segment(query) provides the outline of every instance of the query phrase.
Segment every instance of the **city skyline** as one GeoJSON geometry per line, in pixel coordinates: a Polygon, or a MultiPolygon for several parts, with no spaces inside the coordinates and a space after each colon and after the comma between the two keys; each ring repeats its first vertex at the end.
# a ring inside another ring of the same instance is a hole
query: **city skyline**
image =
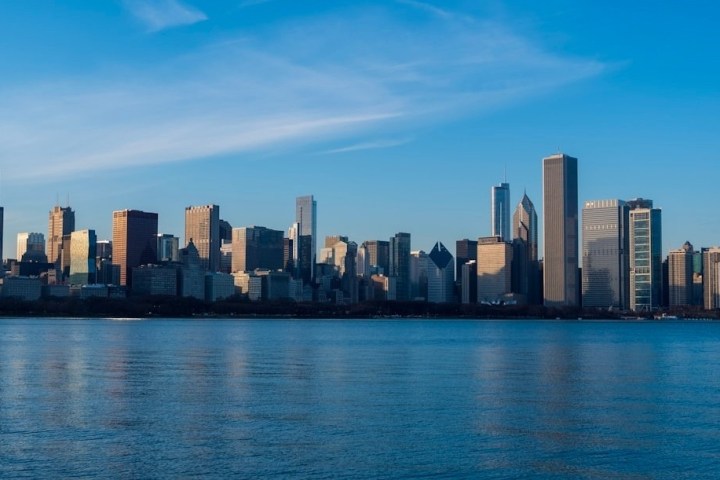
{"type": "Polygon", "coordinates": [[[414,244],[429,248],[439,239],[452,250],[454,240],[489,235],[490,207],[486,192],[506,171],[514,207],[524,190],[541,210],[540,158],[560,149],[580,158],[579,202],[601,198],[652,198],[664,214],[663,252],[684,244],[713,245],[720,242],[720,225],[712,220],[713,184],[718,167],[716,126],[718,65],[701,54],[718,39],[712,21],[720,7],[710,3],[679,16],[679,8],[662,4],[649,13],[642,5],[627,5],[620,17],[612,7],[560,1],[478,5],[473,2],[333,2],[332,6],[271,1],[230,7],[201,1],[131,0],[87,7],[48,5],[42,17],[25,1],[5,6],[0,51],[7,60],[0,68],[1,205],[5,207],[5,258],[10,258],[14,233],[44,231],[45,213],[56,197],[69,195],[79,228],[94,228],[99,239],[111,237],[109,212],[128,208],[158,212],[161,230],[182,237],[185,205],[221,204],[231,225],[263,225],[284,231],[295,220],[286,203],[311,191],[323,206],[318,218],[318,238],[340,233],[356,239],[388,238],[398,231],[412,232],[414,244]],[[439,164],[454,180],[440,183],[433,173],[439,164]],[[247,73],[240,67],[250,58],[257,59],[257,73],[247,73]],[[449,64],[445,51],[455,51],[457,64],[449,64]],[[685,157],[693,160],[686,169],[676,166],[685,157]],[[262,209],[233,208],[259,202],[262,209]],[[282,194],[269,194],[268,185],[282,194]]]}

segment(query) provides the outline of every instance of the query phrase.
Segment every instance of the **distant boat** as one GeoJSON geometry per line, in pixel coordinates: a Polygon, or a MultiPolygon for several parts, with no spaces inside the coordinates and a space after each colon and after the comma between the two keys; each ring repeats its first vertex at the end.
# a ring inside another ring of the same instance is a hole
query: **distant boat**
{"type": "Polygon", "coordinates": [[[658,320],[677,320],[681,318],[676,315],[669,315],[665,313],[664,313],[660,315],[655,315],[654,318],[658,320]]]}

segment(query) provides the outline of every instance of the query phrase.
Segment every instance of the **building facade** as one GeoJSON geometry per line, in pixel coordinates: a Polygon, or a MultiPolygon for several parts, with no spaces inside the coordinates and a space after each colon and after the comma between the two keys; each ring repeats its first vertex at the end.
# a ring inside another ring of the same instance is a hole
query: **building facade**
{"type": "Polygon", "coordinates": [[[120,285],[130,287],[132,286],[132,269],[141,265],[157,263],[157,249],[158,217],[157,213],[146,212],[137,210],[122,210],[113,212],[112,238],[113,252],[113,263],[120,266],[120,285]]]}
{"type": "Polygon", "coordinates": [[[49,262],[59,264],[61,254],[63,237],[75,230],[75,212],[69,207],[61,207],[56,205],[49,213],[47,247],[46,251],[49,262]]]}
{"type": "Polygon", "coordinates": [[[512,279],[512,291],[524,296],[527,302],[534,305],[540,303],[540,285],[538,258],[538,218],[534,205],[528,196],[524,194],[513,215],[513,256],[512,279]]]}
{"type": "Polygon", "coordinates": [[[668,305],[672,307],[694,305],[693,275],[694,271],[694,249],[690,242],[686,242],[681,248],[670,251],[668,257],[668,305]]]}
{"type": "Polygon", "coordinates": [[[491,187],[491,236],[498,236],[504,241],[511,241],[510,206],[510,184],[504,182],[499,185],[491,187]]]}
{"type": "Polygon", "coordinates": [[[201,268],[207,271],[215,272],[219,270],[220,260],[220,230],[219,205],[204,205],[202,206],[190,206],[185,208],[185,244],[187,246],[192,241],[199,254],[201,268]]]}
{"type": "Polygon", "coordinates": [[[720,246],[702,249],[703,267],[703,288],[704,308],[707,310],[714,310],[720,308],[720,246]]]}
{"type": "Polygon", "coordinates": [[[428,256],[429,258],[427,276],[427,301],[434,303],[449,303],[454,301],[454,285],[455,277],[453,256],[441,242],[437,242],[428,256]]]}
{"type": "Polygon", "coordinates": [[[496,303],[502,300],[504,296],[511,293],[511,277],[513,249],[511,243],[503,241],[499,236],[478,238],[476,269],[477,279],[477,301],[483,303],[496,303]]]}
{"type": "Polygon", "coordinates": [[[545,306],[578,306],[580,293],[578,269],[579,265],[578,250],[578,163],[576,158],[560,153],[543,159],[543,196],[544,242],[543,289],[545,306]]]}
{"type": "Polygon", "coordinates": [[[69,281],[71,285],[84,285],[96,283],[97,279],[96,246],[97,238],[94,230],[89,229],[85,230],[75,231],[71,233],[70,254],[69,281]]]}
{"type": "Polygon", "coordinates": [[[248,272],[257,269],[282,270],[284,266],[283,262],[284,236],[282,231],[274,230],[265,227],[254,226],[250,227],[233,228],[232,258],[232,272],[248,272]]]}
{"type": "Polygon", "coordinates": [[[389,244],[389,276],[395,278],[396,299],[400,301],[406,301],[411,299],[410,270],[411,236],[409,233],[400,232],[390,239],[389,244]]]}
{"type": "Polygon", "coordinates": [[[297,254],[296,263],[301,269],[309,267],[309,272],[303,272],[300,277],[309,277],[309,282],[315,279],[315,269],[317,250],[317,203],[312,195],[307,196],[301,196],[296,198],[296,218],[298,243],[296,249],[297,254]],[[300,241],[299,237],[306,237],[306,239],[300,241]],[[309,241],[309,245],[303,244],[309,241]],[[309,254],[309,258],[304,257],[309,254]]]}
{"type": "Polygon", "coordinates": [[[584,307],[629,309],[629,234],[628,230],[629,210],[625,201],[613,199],[609,200],[585,201],[582,213],[582,304],[584,307]]]}
{"type": "Polygon", "coordinates": [[[629,209],[629,252],[630,274],[630,309],[634,311],[652,311],[662,306],[662,266],[663,262],[662,253],[662,233],[661,210],[653,207],[653,200],[636,199],[628,201],[629,209]]]}

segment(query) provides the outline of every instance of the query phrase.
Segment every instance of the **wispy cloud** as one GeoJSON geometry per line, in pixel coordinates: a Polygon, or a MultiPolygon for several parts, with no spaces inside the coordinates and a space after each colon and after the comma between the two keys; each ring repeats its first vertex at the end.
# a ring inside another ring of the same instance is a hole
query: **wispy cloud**
{"type": "Polygon", "coordinates": [[[414,0],[396,0],[398,3],[408,5],[425,11],[437,16],[444,18],[450,18],[454,15],[448,11],[425,2],[418,1],[414,0]]]}
{"type": "Polygon", "coordinates": [[[203,47],[148,70],[123,69],[123,73],[99,72],[91,76],[20,86],[0,93],[0,160],[6,177],[44,180],[104,170],[199,159],[222,155],[295,148],[331,141],[348,144],[334,153],[373,148],[389,148],[392,141],[371,141],[367,138],[409,138],[415,126],[442,122],[467,114],[477,114],[602,73],[604,63],[550,53],[501,25],[491,22],[468,22],[437,17],[421,25],[408,24],[391,10],[373,10],[351,15],[335,15],[289,22],[252,35],[203,47]]]}
{"type": "Polygon", "coordinates": [[[184,4],[178,0],[124,0],[124,4],[132,14],[145,24],[149,31],[153,32],[175,27],[194,24],[206,20],[207,16],[201,11],[191,6],[184,4]]]}
{"type": "Polygon", "coordinates": [[[377,140],[357,143],[341,147],[323,151],[319,153],[323,155],[332,154],[350,153],[351,152],[376,149],[385,149],[405,145],[413,140],[409,137],[405,137],[403,138],[377,140]]]}

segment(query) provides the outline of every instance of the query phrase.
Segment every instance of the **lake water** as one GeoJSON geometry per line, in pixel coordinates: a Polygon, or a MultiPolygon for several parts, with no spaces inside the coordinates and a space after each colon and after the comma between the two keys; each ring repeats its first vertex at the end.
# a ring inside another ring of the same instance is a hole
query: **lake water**
{"type": "Polygon", "coordinates": [[[0,478],[103,477],[142,478],[232,477],[353,478],[717,478],[720,471],[720,323],[700,322],[454,321],[202,320],[0,319],[0,478]]]}

